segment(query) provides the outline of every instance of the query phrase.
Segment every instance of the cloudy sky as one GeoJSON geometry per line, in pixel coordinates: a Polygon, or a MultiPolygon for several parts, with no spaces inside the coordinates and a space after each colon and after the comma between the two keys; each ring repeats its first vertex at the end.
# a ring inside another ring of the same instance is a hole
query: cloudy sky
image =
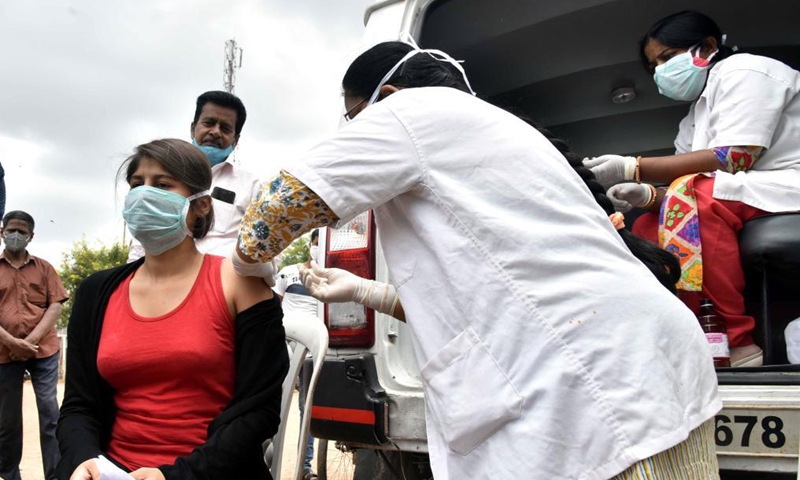
{"type": "Polygon", "coordinates": [[[188,140],[196,96],[207,90],[222,89],[225,40],[235,38],[243,50],[243,66],[236,76],[235,93],[243,99],[249,114],[236,155],[239,164],[266,179],[338,128],[342,105],[340,80],[350,61],[362,51],[363,13],[372,0],[48,0],[1,0],[0,5],[0,44],[4,53],[0,66],[0,161],[6,171],[7,211],[18,209],[31,213],[37,221],[36,236],[28,251],[60,267],[62,255],[77,240],[108,244],[123,236],[121,206],[126,187],[116,188],[116,170],[136,145],[161,137],[175,137],[188,140]]]}

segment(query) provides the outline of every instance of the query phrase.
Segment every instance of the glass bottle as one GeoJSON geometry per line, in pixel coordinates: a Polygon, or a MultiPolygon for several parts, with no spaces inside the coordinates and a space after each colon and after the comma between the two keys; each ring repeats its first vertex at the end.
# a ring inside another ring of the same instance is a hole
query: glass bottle
{"type": "Polygon", "coordinates": [[[730,367],[730,352],[726,327],[724,322],[715,309],[710,299],[703,299],[701,302],[700,313],[698,319],[702,329],[711,348],[714,361],[715,368],[730,367]]]}

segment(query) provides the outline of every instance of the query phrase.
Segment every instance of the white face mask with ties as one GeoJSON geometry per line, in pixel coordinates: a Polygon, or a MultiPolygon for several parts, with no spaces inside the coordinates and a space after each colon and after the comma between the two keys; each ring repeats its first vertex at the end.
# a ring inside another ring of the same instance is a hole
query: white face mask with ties
{"type": "Polygon", "coordinates": [[[410,51],[393,66],[382,79],[367,103],[367,106],[371,105],[376,102],[380,94],[380,90],[386,83],[407,60],[416,55],[422,53],[427,54],[436,60],[449,63],[455,67],[461,74],[470,92],[474,97],[476,94],[470,84],[465,72],[459,61],[455,60],[445,52],[435,49],[420,49],[412,37],[407,36],[403,41],[411,46],[413,49],[410,51]]]}

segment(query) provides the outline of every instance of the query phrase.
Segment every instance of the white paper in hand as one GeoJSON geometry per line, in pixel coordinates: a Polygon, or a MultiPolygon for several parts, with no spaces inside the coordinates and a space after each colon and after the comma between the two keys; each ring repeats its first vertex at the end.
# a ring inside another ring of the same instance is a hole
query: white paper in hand
{"type": "Polygon", "coordinates": [[[132,480],[134,478],[107,459],[103,456],[98,456],[96,460],[97,467],[100,471],[101,475],[99,480],[132,480]]]}

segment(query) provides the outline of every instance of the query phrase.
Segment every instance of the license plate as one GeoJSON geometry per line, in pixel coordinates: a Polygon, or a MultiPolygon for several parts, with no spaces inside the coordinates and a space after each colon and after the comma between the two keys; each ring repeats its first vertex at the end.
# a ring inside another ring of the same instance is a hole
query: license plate
{"type": "Polygon", "coordinates": [[[724,409],[715,417],[715,439],[718,452],[724,455],[738,456],[797,457],[800,450],[800,410],[789,408],[762,408],[755,409],[724,409]]]}

